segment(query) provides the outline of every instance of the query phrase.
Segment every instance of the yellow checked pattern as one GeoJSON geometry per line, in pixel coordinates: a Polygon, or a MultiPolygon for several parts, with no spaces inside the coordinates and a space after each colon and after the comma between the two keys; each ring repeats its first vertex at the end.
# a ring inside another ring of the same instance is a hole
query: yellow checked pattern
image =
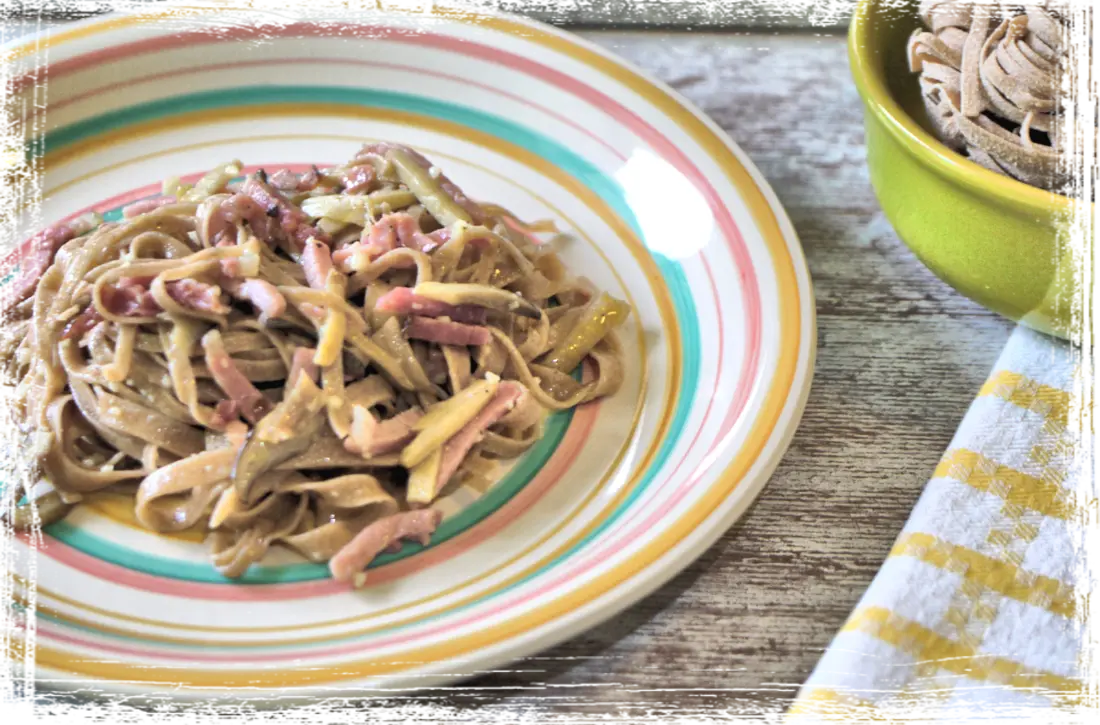
{"type": "Polygon", "coordinates": [[[979,712],[985,718],[1074,704],[1082,691],[1078,660],[1083,627],[1077,616],[1080,527],[1076,516],[1078,479],[1074,472],[1073,397],[1074,354],[1070,346],[1022,328],[1016,330],[987,383],[983,386],[878,575],[805,684],[789,714],[788,722],[894,720],[917,714],[922,721],[957,722],[979,712]]]}

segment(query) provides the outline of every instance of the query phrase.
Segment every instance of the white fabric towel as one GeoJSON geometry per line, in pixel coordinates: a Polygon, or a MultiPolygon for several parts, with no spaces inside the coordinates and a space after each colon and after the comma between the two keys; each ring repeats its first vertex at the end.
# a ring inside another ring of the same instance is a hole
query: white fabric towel
{"type": "Polygon", "coordinates": [[[1082,585],[1080,547],[1083,532],[1076,513],[1085,489],[1074,468],[1075,439],[1072,434],[1075,351],[1070,345],[1018,327],[970,409],[880,571],[804,686],[787,717],[792,722],[878,719],[942,723],[1041,715],[1038,721],[1063,722],[1082,694],[1078,660],[1084,631],[1078,615],[1082,585]]]}

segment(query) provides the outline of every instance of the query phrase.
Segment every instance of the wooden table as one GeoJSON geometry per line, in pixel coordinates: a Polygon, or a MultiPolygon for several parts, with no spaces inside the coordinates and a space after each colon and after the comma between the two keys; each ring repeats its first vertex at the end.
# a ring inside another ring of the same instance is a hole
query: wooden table
{"type": "MultiPolygon", "coordinates": [[[[800,428],[782,464],[748,514],[709,551],[666,586],[601,627],[503,671],[488,673],[460,687],[400,698],[458,708],[453,717],[462,722],[573,722],[710,721],[784,710],[877,571],[930,474],[1011,331],[1011,324],[960,297],[926,270],[896,237],[879,209],[865,170],[861,105],[849,75],[843,35],[788,30],[780,33],[585,31],[580,34],[617,53],[679,90],[717,121],[756,163],[784,203],[803,243],[817,294],[818,358],[813,387],[800,428]]],[[[19,30],[9,23],[4,34],[10,37],[19,30]]]]}

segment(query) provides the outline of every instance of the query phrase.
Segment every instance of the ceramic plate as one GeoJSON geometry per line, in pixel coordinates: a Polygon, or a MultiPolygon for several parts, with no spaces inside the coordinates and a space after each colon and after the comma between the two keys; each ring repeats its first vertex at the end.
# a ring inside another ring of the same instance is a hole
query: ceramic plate
{"type": "Polygon", "coordinates": [[[627,375],[621,393],[552,419],[546,438],[487,490],[460,489],[438,504],[447,516],[427,547],[411,544],[374,562],[367,587],[355,592],[328,579],[327,568],[275,551],[238,582],[222,579],[208,563],[200,535],[158,536],[137,527],[125,499],[97,495],[35,541],[18,538],[17,608],[28,600],[31,565],[37,566],[36,675],[39,682],[133,693],[250,697],[275,689],[303,695],[426,686],[458,679],[548,647],[613,615],[672,577],[719,537],[759,493],[793,434],[810,385],[815,336],[811,285],[797,239],[774,195],[747,159],[713,124],[669,91],[592,45],[557,30],[505,16],[370,14],[339,18],[270,16],[243,11],[204,15],[174,14],[110,15],[65,27],[50,37],[46,67],[30,45],[10,46],[16,88],[27,108],[31,150],[44,151],[41,213],[23,215],[21,233],[89,209],[115,214],[124,203],[155,194],[164,176],[194,177],[217,164],[238,157],[250,168],[336,164],[369,139],[394,139],[420,148],[474,197],[499,202],[527,219],[553,218],[571,238],[561,251],[566,264],[635,308],[624,333],[627,375]]]}

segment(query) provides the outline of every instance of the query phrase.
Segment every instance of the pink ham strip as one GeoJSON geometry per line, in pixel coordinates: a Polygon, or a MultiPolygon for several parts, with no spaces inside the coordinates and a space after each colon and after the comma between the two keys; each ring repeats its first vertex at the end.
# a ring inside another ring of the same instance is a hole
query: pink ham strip
{"type": "Polygon", "coordinates": [[[385,517],[371,523],[361,531],[347,544],[338,551],[329,562],[330,571],[334,579],[341,582],[352,582],[378,554],[404,539],[415,539],[425,546],[429,543],[430,537],[442,519],[442,512],[435,509],[421,509],[421,510],[402,512],[385,517]]]}
{"type": "Polygon", "coordinates": [[[120,279],[116,285],[104,287],[102,293],[102,301],[105,308],[113,314],[124,317],[153,317],[163,311],[147,288],[152,278],[131,278],[125,277],[120,279]]]}
{"type": "Polygon", "coordinates": [[[298,176],[293,172],[287,169],[281,169],[269,175],[269,182],[273,187],[282,191],[297,191],[299,182],[298,176]]]}
{"type": "Polygon", "coordinates": [[[78,341],[82,339],[84,335],[96,326],[99,322],[104,321],[102,317],[93,305],[89,305],[86,309],[68,323],[64,329],[62,335],[62,339],[67,339],[74,338],[78,341]]]}
{"type": "Polygon", "coordinates": [[[344,179],[345,193],[351,194],[355,194],[368,189],[375,179],[375,175],[374,168],[369,165],[361,165],[350,168],[344,173],[344,179]]]}
{"type": "Polygon", "coordinates": [[[231,358],[220,345],[215,348],[206,345],[204,352],[205,361],[215,382],[229,398],[239,406],[240,413],[251,423],[255,424],[274,407],[270,400],[266,398],[236,366],[231,358]]]}
{"type": "MultiPolygon", "coordinates": [[[[368,455],[372,456],[381,455],[394,452],[400,449],[411,440],[414,434],[412,427],[422,415],[419,410],[408,410],[391,418],[376,424],[370,433],[367,445],[369,446],[368,455]]],[[[344,442],[345,448],[350,452],[362,455],[362,450],[357,443],[349,437],[344,442]]]]}
{"type": "Polygon", "coordinates": [[[224,429],[231,423],[238,420],[240,413],[240,409],[237,402],[230,400],[221,400],[215,406],[214,416],[212,422],[213,426],[218,429],[224,429]]]}
{"type": "Polygon", "coordinates": [[[250,303],[260,311],[262,322],[280,317],[285,314],[287,307],[286,299],[275,286],[265,280],[254,278],[241,280],[237,279],[226,280],[224,287],[233,297],[250,303]]]}
{"type": "Polygon", "coordinates": [[[409,410],[380,423],[375,431],[374,437],[370,444],[370,455],[381,455],[399,450],[412,438],[414,433],[412,427],[423,414],[417,410],[409,410]]]}
{"type": "Polygon", "coordinates": [[[384,313],[400,315],[416,315],[428,317],[448,317],[457,322],[476,325],[485,324],[487,317],[487,309],[472,305],[453,305],[416,295],[410,288],[397,287],[378,298],[375,309],[384,313]]]}
{"type": "Polygon", "coordinates": [[[140,215],[177,202],[176,198],[172,196],[163,196],[154,198],[139,200],[124,207],[122,211],[123,217],[128,219],[140,215]]]}
{"type": "Polygon", "coordinates": [[[273,219],[266,214],[264,208],[249,196],[238,192],[221,202],[216,210],[206,218],[203,233],[206,239],[213,240],[229,232],[235,225],[241,222],[247,223],[250,230],[256,237],[266,242],[271,242],[273,235],[273,219]]]}
{"type": "MultiPolygon", "coordinates": [[[[437,245],[441,246],[451,240],[451,230],[447,228],[442,228],[427,234],[428,238],[435,242],[437,245]]],[[[473,242],[478,240],[468,240],[473,242]]]]}
{"type": "Polygon", "coordinates": [[[225,314],[229,313],[229,307],[221,300],[221,289],[217,286],[190,279],[183,279],[167,283],[165,287],[169,297],[182,306],[196,310],[218,314],[225,314]]]}
{"type": "Polygon", "coordinates": [[[442,489],[454,474],[473,446],[481,440],[486,430],[514,408],[526,392],[523,386],[513,381],[505,381],[500,384],[496,393],[486,406],[464,427],[444,444],[436,490],[442,489]]]}
{"type": "MultiPolygon", "coordinates": [[[[359,241],[345,246],[333,252],[333,260],[337,267],[346,273],[352,273],[352,259],[361,256],[369,263],[398,248],[405,247],[429,253],[451,239],[450,229],[440,229],[425,235],[410,215],[400,212],[384,216],[376,223],[365,229],[359,241]]],[[[484,244],[487,240],[480,237],[468,240],[470,244],[476,247],[484,244]]],[[[414,267],[416,263],[412,260],[403,260],[400,266],[414,267]]]]}
{"type": "MultiPolygon", "coordinates": [[[[104,305],[109,312],[122,317],[152,317],[163,311],[148,288],[152,281],[150,277],[122,277],[114,287],[108,286],[104,287],[102,300],[104,305]]],[[[221,290],[216,286],[190,279],[185,279],[166,283],[165,287],[169,296],[180,305],[191,309],[225,315],[229,309],[220,298],[221,290]]]]}
{"type": "Polygon", "coordinates": [[[425,317],[415,316],[410,318],[405,328],[405,335],[411,339],[418,339],[445,345],[468,346],[478,346],[488,344],[492,338],[490,333],[486,328],[452,321],[425,317]]]}
{"type": "Polygon", "coordinates": [[[403,150],[411,156],[420,164],[430,166],[430,162],[418,152],[405,145],[385,141],[366,144],[358,151],[353,159],[353,163],[368,161],[368,157],[373,156],[384,157],[387,152],[395,149],[399,149],[403,150]]]}
{"type": "MultiPolygon", "coordinates": [[[[237,278],[241,277],[241,265],[239,257],[219,260],[219,268],[223,276],[231,278],[237,278]]],[[[235,246],[233,242],[229,240],[221,240],[214,246],[218,247],[235,246]]]]}
{"type": "Polygon", "coordinates": [[[39,280],[48,268],[61,246],[85,231],[66,223],[57,223],[35,234],[28,242],[26,254],[19,257],[20,273],[14,282],[4,289],[0,306],[0,310],[13,306],[30,296],[36,288],[39,280]]]}
{"type": "MultiPolygon", "coordinates": [[[[359,242],[355,242],[333,252],[333,261],[335,266],[346,274],[353,274],[356,270],[357,257],[365,259],[363,266],[386,256],[391,250],[385,251],[380,254],[374,247],[359,242]]],[[[393,261],[389,266],[392,269],[409,269],[416,268],[416,261],[407,257],[402,257],[393,261]]]]}
{"type": "Polygon", "coordinates": [[[258,204],[270,218],[276,219],[284,234],[296,251],[301,251],[310,237],[327,242],[328,238],[322,231],[311,226],[307,215],[298,207],[287,200],[274,189],[255,175],[250,175],[240,191],[258,204]]]}
{"type": "Polygon", "coordinates": [[[306,278],[310,287],[321,290],[325,289],[329,273],[333,268],[332,253],[327,245],[316,241],[306,243],[301,256],[301,264],[305,272],[306,278]]]}
{"type": "Polygon", "coordinates": [[[316,351],[312,348],[297,347],[293,353],[290,370],[286,382],[286,388],[289,389],[293,388],[298,375],[303,372],[312,379],[315,384],[319,381],[319,370],[313,359],[316,351]]]}
{"type": "MultiPolygon", "coordinates": [[[[285,314],[287,307],[285,298],[274,285],[263,279],[241,277],[240,260],[236,258],[231,258],[220,261],[221,276],[219,280],[221,286],[234,298],[251,303],[260,313],[261,322],[265,323],[269,320],[278,318],[285,314]]],[[[233,242],[226,240],[215,246],[234,246],[233,242]]]]}
{"type": "Polygon", "coordinates": [[[364,231],[361,240],[366,246],[373,259],[401,246],[427,253],[438,247],[438,243],[422,232],[416,219],[403,211],[384,215],[376,222],[364,231]]]}
{"type": "Polygon", "coordinates": [[[299,176],[288,169],[281,169],[270,175],[269,182],[271,186],[281,191],[294,192],[310,191],[318,185],[320,180],[319,172],[315,168],[299,176]]]}
{"type": "Polygon", "coordinates": [[[236,243],[230,239],[230,232],[226,229],[219,232],[212,237],[208,237],[214,244],[214,246],[217,246],[223,242],[228,241],[231,243],[236,243]]]}
{"type": "Polygon", "coordinates": [[[352,271],[349,265],[353,257],[364,248],[359,242],[355,242],[332,251],[332,260],[335,266],[345,273],[349,273],[352,271]]]}
{"type": "Polygon", "coordinates": [[[300,191],[310,191],[316,188],[321,183],[321,175],[316,166],[312,166],[311,170],[302,174],[299,180],[297,190],[300,191]]]}

